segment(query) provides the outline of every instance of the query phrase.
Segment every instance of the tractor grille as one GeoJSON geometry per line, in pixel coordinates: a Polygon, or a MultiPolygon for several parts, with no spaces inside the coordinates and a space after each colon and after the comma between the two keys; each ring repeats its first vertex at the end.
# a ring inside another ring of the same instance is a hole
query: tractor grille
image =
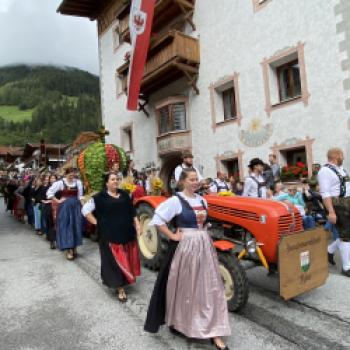
{"type": "Polygon", "coordinates": [[[217,205],[209,205],[209,210],[214,211],[215,213],[228,215],[238,217],[249,220],[255,221],[259,221],[259,218],[257,214],[253,212],[250,212],[231,208],[219,206],[217,205]]]}
{"type": "Polygon", "coordinates": [[[281,237],[282,235],[291,233],[295,232],[299,232],[303,230],[302,219],[300,213],[294,213],[294,215],[292,214],[284,215],[279,218],[278,224],[278,228],[279,236],[281,237]]]}

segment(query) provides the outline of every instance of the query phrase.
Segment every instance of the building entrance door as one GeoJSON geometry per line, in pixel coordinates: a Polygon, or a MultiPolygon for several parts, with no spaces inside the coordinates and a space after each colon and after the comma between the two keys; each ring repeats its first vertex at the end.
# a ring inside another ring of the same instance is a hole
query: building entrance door
{"type": "Polygon", "coordinates": [[[173,153],[162,157],[162,163],[160,173],[160,177],[164,183],[165,191],[169,192],[170,193],[172,192],[170,184],[171,183],[171,179],[174,177],[174,173],[175,169],[182,161],[181,153],[173,153]]]}

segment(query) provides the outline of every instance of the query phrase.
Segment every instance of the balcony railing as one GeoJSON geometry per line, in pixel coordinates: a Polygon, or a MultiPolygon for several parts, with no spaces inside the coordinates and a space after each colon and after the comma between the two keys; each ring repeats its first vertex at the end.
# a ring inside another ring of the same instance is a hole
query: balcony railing
{"type": "MultiPolygon", "coordinates": [[[[192,27],[195,31],[195,26],[192,21],[192,17],[194,9],[195,0],[158,0],[156,4],[152,26],[152,32],[156,33],[159,31],[175,18],[178,18],[179,21],[187,21],[192,27]]],[[[121,39],[126,42],[130,42],[129,19],[129,14],[125,15],[125,10],[119,20],[119,27],[121,39]]]]}
{"type": "MultiPolygon", "coordinates": [[[[147,95],[177,79],[185,76],[189,80],[189,84],[199,93],[195,81],[198,71],[198,67],[200,63],[200,56],[199,41],[194,38],[177,31],[171,31],[161,37],[152,44],[148,54],[148,58],[144,69],[144,73],[141,85],[141,93],[147,95]]],[[[118,73],[123,81],[123,86],[126,86],[126,78],[129,67],[129,63],[127,62],[117,69],[118,73]]]]}
{"type": "Polygon", "coordinates": [[[180,132],[176,132],[163,135],[157,138],[157,143],[158,153],[160,156],[165,155],[170,153],[179,152],[186,150],[191,149],[192,145],[191,138],[191,131],[182,131],[180,132]]]}

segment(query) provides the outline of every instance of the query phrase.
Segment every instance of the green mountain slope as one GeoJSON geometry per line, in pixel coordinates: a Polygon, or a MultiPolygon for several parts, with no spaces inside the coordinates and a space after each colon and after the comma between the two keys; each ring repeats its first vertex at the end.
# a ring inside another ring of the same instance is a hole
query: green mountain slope
{"type": "Polygon", "coordinates": [[[0,144],[9,145],[22,145],[27,142],[37,142],[42,138],[51,143],[70,143],[80,131],[94,131],[99,127],[101,118],[100,111],[99,78],[89,73],[73,68],[62,68],[50,66],[32,66],[19,65],[15,66],[0,67],[0,144]]]}
{"type": "Polygon", "coordinates": [[[21,122],[28,120],[29,122],[32,118],[33,109],[21,110],[16,106],[11,106],[3,105],[5,106],[0,106],[0,118],[2,118],[6,121],[21,122]]]}

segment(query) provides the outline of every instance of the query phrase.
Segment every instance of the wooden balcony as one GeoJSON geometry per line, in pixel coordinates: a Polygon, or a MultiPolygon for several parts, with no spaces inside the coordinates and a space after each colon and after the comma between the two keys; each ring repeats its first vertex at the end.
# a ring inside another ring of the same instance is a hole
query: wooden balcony
{"type": "MultiPolygon", "coordinates": [[[[198,40],[177,31],[171,31],[162,36],[151,45],[148,56],[141,85],[141,93],[146,96],[176,80],[182,77],[186,77],[190,86],[194,88],[198,95],[199,91],[196,85],[196,80],[198,73],[198,67],[200,63],[200,52],[198,40]]],[[[129,62],[127,62],[117,69],[117,71],[122,80],[124,86],[126,87],[127,75],[129,67],[129,62]]]]}
{"type": "Polygon", "coordinates": [[[192,142],[191,131],[182,131],[180,132],[175,132],[162,135],[157,138],[157,144],[158,152],[159,156],[164,156],[173,153],[181,152],[192,148],[192,142]]]}
{"type": "MultiPolygon", "coordinates": [[[[152,32],[157,33],[170,22],[171,22],[176,18],[178,19],[177,23],[180,21],[184,22],[187,21],[192,27],[195,31],[195,26],[192,20],[194,10],[194,6],[195,0],[158,0],[156,3],[152,27],[152,32]]],[[[119,19],[119,24],[120,36],[123,41],[130,42],[129,19],[129,14],[124,8],[118,17],[119,19]]],[[[130,8],[130,5],[127,7],[130,8]]]]}

